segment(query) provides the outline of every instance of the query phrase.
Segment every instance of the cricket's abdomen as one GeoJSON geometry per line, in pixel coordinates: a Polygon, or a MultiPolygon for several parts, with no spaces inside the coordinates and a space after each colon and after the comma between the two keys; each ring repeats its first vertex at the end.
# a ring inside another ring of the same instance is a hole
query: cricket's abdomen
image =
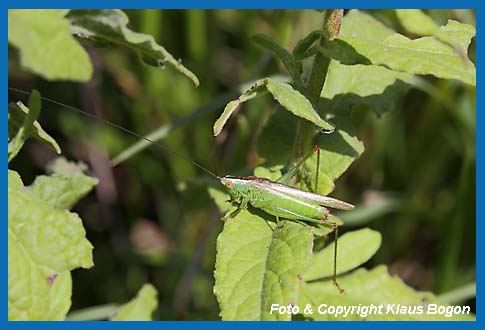
{"type": "Polygon", "coordinates": [[[327,219],[329,212],[326,208],[311,201],[301,199],[297,197],[276,192],[273,191],[269,192],[258,187],[253,187],[254,191],[250,197],[249,202],[252,206],[276,217],[294,220],[300,220],[310,222],[319,222],[324,221],[327,219]]]}

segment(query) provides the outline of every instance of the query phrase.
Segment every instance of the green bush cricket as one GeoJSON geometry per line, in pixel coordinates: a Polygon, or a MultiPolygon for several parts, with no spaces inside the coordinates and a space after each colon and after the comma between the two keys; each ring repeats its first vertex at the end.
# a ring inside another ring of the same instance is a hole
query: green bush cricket
{"type": "Polygon", "coordinates": [[[318,153],[317,164],[317,181],[318,179],[318,168],[320,156],[319,147],[315,146],[312,151],[303,158],[298,164],[277,180],[273,181],[263,178],[253,176],[243,177],[231,176],[217,177],[230,196],[231,202],[235,205],[233,209],[228,211],[222,220],[227,220],[235,215],[249,204],[253,207],[258,208],[267,213],[274,216],[278,223],[280,217],[288,220],[303,221],[319,225],[325,224],[333,227],[335,232],[334,259],[334,265],[333,282],[342,294],[344,291],[339,285],[336,279],[337,271],[336,267],[337,257],[338,225],[333,222],[327,221],[330,213],[326,207],[344,210],[351,210],[355,207],[348,203],[329,197],[323,196],[293,187],[288,185],[289,180],[304,163],[315,151],[318,153]]]}
{"type": "MultiPolygon", "coordinates": [[[[164,145],[107,120],[98,117],[82,110],[45,97],[41,98],[46,101],[80,113],[139,138],[148,141],[163,150],[169,152],[199,168],[219,181],[228,193],[233,207],[221,219],[227,221],[249,205],[275,217],[278,224],[281,218],[296,221],[302,221],[318,225],[332,226],[335,232],[333,282],[341,294],[344,292],[336,280],[337,272],[337,256],[338,224],[328,221],[330,213],[327,207],[343,210],[352,210],[354,206],[346,202],[293,187],[287,184],[297,171],[313,153],[317,151],[317,170],[315,187],[317,187],[320,156],[320,150],[317,145],[296,165],[275,181],[254,176],[241,177],[228,175],[220,177],[199,164],[178,153],[164,145]]],[[[13,91],[28,95],[29,93],[13,88],[8,88],[13,91]]]]}

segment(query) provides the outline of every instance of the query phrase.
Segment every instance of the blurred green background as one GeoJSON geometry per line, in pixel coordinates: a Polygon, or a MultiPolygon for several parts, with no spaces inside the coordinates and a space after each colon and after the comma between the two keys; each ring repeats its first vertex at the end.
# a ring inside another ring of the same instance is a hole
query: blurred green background
{"type": "MultiPolygon", "coordinates": [[[[216,139],[212,135],[212,125],[228,101],[236,97],[241,86],[251,80],[285,72],[280,63],[249,40],[253,33],[266,33],[289,50],[306,34],[321,27],[323,14],[312,10],[285,11],[267,10],[136,10],[127,12],[132,30],[150,34],[200,78],[201,85],[197,88],[182,75],[169,69],[162,70],[143,65],[132,51],[117,47],[96,48],[86,45],[95,67],[95,75],[89,83],[48,82],[21,70],[15,51],[9,48],[9,86],[29,91],[35,87],[45,96],[72,105],[121,125],[140,134],[145,134],[165,125],[177,125],[163,141],[172,148],[219,174],[245,174],[259,163],[254,144],[262,122],[275,106],[269,97],[258,98],[245,105],[216,139]]],[[[94,246],[94,269],[73,271],[73,311],[91,306],[129,301],[146,281],[153,283],[159,291],[159,307],[154,319],[218,319],[219,310],[212,288],[214,283],[215,241],[222,228],[217,209],[209,197],[206,186],[218,184],[185,161],[152,146],[112,169],[108,160],[138,141],[132,136],[58,106],[44,102],[39,122],[60,144],[66,157],[88,163],[93,175],[101,179],[98,188],[75,207],[84,222],[88,238],[94,246]]],[[[414,288],[442,294],[475,280],[475,88],[456,81],[424,77],[431,84],[419,90],[414,88],[400,101],[395,109],[378,118],[372,110],[363,107],[353,110],[359,117],[358,137],[365,143],[366,151],[337,182],[336,195],[357,205],[357,210],[341,215],[348,228],[370,227],[382,233],[383,244],[368,266],[387,264],[392,272],[414,288]]],[[[49,148],[31,140],[9,167],[20,172],[26,184],[44,172],[46,163],[57,155],[49,148]]],[[[426,12],[441,26],[450,18],[475,25],[475,12],[466,10],[432,10],[426,12]]],[[[368,12],[400,33],[406,35],[393,10],[368,12]]],[[[471,59],[475,62],[475,40],[469,50],[471,59]]],[[[26,98],[11,94],[12,101],[26,98]]]]}

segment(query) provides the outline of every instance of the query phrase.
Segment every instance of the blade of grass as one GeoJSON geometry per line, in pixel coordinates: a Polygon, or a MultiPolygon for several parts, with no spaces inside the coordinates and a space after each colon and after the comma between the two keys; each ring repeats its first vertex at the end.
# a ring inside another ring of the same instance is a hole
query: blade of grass
{"type": "Polygon", "coordinates": [[[437,296],[438,300],[444,303],[447,303],[453,305],[467,300],[471,298],[476,297],[476,282],[473,282],[452,290],[437,296]]]}
{"type": "Polygon", "coordinates": [[[67,315],[66,320],[69,321],[85,321],[104,320],[108,319],[115,314],[119,306],[114,304],[105,304],[107,305],[102,305],[90,307],[72,312],[67,315]]]}
{"type": "MultiPolygon", "coordinates": [[[[238,95],[239,91],[233,91],[221,95],[205,105],[198,108],[189,114],[162,126],[145,136],[148,139],[154,142],[161,141],[171,132],[175,129],[185,125],[196,119],[208,114],[218,109],[238,95]]],[[[152,145],[152,143],[146,140],[140,140],[126,149],[111,160],[112,166],[116,166],[132,157],[139,152],[152,145]]]]}

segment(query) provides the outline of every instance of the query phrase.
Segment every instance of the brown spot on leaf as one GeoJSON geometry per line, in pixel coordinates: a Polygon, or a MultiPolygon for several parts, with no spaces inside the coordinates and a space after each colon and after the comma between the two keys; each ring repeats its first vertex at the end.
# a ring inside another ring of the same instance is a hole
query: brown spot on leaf
{"type": "Polygon", "coordinates": [[[52,286],[55,280],[59,274],[57,273],[55,273],[53,274],[49,276],[48,275],[47,281],[49,286],[52,286]]]}

